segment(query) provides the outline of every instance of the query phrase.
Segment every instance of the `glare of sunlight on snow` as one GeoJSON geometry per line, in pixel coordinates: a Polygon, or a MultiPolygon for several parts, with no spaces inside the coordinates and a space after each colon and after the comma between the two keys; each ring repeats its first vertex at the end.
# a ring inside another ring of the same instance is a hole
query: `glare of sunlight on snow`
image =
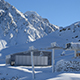
{"type": "Polygon", "coordinates": [[[80,74],[76,73],[63,73],[59,75],[55,78],[47,79],[50,80],[74,80],[72,79],[76,80],[80,80],[80,74]]]}
{"type": "Polygon", "coordinates": [[[25,18],[25,17],[19,10],[15,9],[17,12],[17,14],[20,14],[22,18],[23,17],[26,21],[29,19],[25,18]]]}
{"type": "Polygon", "coordinates": [[[0,50],[1,50],[7,47],[6,44],[7,46],[7,42],[4,40],[0,40],[0,50]]]}
{"type": "Polygon", "coordinates": [[[13,38],[13,34],[11,32],[10,37],[10,39],[13,38]]]}
{"type": "Polygon", "coordinates": [[[29,40],[33,42],[34,41],[29,35],[28,38],[31,39],[29,40]]]}
{"type": "Polygon", "coordinates": [[[6,66],[6,64],[0,64],[0,66],[6,66]]]}
{"type": "MultiPolygon", "coordinates": [[[[32,70],[28,70],[26,67],[26,69],[21,67],[7,67],[10,68],[20,70],[26,72],[32,73],[32,70]]],[[[42,73],[42,71],[35,71],[35,73],[42,73]]]]}
{"type": "Polygon", "coordinates": [[[65,76],[74,77],[80,78],[80,74],[76,73],[65,73],[61,74],[61,76],[65,76]]]}

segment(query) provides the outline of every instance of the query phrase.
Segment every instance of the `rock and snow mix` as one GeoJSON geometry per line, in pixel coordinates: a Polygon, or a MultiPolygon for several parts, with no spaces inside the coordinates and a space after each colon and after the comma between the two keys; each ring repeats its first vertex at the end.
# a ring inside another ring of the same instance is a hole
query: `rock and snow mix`
{"type": "Polygon", "coordinates": [[[57,72],[67,72],[80,71],[80,61],[67,61],[61,60],[57,62],[55,70],[57,72]]]}
{"type": "Polygon", "coordinates": [[[6,41],[8,46],[11,46],[23,44],[33,41],[35,41],[35,40],[43,37],[50,33],[55,31],[59,29],[59,27],[51,24],[48,22],[47,21],[49,20],[45,19],[47,20],[43,20],[42,16],[41,18],[36,12],[29,11],[31,12],[27,12],[24,14],[22,13],[13,6],[9,4],[10,3],[3,1],[5,0],[1,0],[0,3],[0,40],[4,40],[6,41]]]}
{"type": "MultiPolygon", "coordinates": [[[[35,42],[34,46],[36,44],[42,43],[39,39],[42,38],[42,37],[45,38],[42,42],[44,43],[44,47],[45,45],[46,47],[53,42],[55,42],[55,41],[62,46],[65,46],[66,43],[71,42],[79,42],[80,40],[80,34],[79,36],[80,28],[80,22],[77,22],[67,27],[63,28],[61,28],[57,26],[50,23],[49,22],[47,19],[43,18],[35,12],[31,11],[28,11],[24,14],[22,13],[13,6],[12,6],[8,3],[3,0],[1,0],[0,3],[0,41],[3,40],[5,43],[6,41],[6,43],[5,47],[3,46],[2,46],[4,43],[0,42],[1,45],[0,48],[1,48],[0,50],[4,49],[5,48],[6,48],[6,46],[11,47],[9,46],[22,45],[24,44],[29,45],[25,43],[27,43],[33,41],[31,42],[35,41],[39,41],[37,42],[39,43],[35,42]],[[43,37],[45,36],[47,35],[47,38],[43,37]]],[[[38,46],[42,47],[43,46],[38,45],[37,48],[38,46]]]]}

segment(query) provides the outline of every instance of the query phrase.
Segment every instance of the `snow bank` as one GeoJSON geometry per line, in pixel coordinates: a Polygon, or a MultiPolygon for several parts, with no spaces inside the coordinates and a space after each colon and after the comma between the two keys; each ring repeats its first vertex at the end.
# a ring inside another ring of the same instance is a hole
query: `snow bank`
{"type": "Polygon", "coordinates": [[[70,42],[72,43],[67,43],[66,46],[66,48],[76,50],[80,50],[80,42],[70,42]]]}
{"type": "Polygon", "coordinates": [[[67,61],[61,60],[57,62],[55,71],[58,72],[68,72],[71,71],[69,72],[76,71],[80,71],[80,62],[78,61],[67,61]]]}
{"type": "MultiPolygon", "coordinates": [[[[13,66],[15,67],[9,66],[7,64],[7,66],[4,64],[0,64],[0,80],[32,80],[32,67],[30,66],[13,66]]],[[[36,65],[35,70],[35,79],[34,80],[75,80],[80,80],[80,73],[76,72],[77,73],[72,72],[71,74],[70,72],[64,73],[60,73],[62,72],[58,73],[60,72],[52,73],[51,68],[50,66],[41,67],[39,66],[37,67],[36,65]]]]}

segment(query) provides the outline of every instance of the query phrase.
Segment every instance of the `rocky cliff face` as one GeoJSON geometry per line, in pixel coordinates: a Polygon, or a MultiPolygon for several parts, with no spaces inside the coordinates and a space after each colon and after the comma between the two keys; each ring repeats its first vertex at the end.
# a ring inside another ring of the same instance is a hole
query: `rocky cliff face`
{"type": "Polygon", "coordinates": [[[13,6],[3,0],[0,0],[0,45],[3,45],[4,44],[3,41],[7,43],[6,44],[9,46],[13,46],[15,45],[24,44],[32,41],[36,41],[35,40],[43,37],[44,36],[45,36],[50,33],[58,29],[59,29],[59,27],[54,25],[50,24],[48,20],[46,19],[41,18],[36,12],[29,11],[24,14],[22,13],[13,6]]]}
{"type": "Polygon", "coordinates": [[[27,19],[28,17],[29,22],[38,30],[46,33],[47,34],[48,34],[55,31],[59,29],[59,27],[50,23],[49,23],[48,19],[44,18],[43,18],[35,12],[31,11],[27,11],[24,15],[26,16],[27,19]]]}

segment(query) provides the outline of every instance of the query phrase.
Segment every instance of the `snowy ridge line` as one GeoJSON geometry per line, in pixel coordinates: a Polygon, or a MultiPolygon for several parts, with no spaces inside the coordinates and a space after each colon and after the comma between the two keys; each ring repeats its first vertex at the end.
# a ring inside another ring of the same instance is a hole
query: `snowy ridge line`
{"type": "MultiPolygon", "coordinates": [[[[33,11],[29,11],[24,14],[17,9],[13,6],[8,3],[9,2],[3,1],[1,0],[0,3],[0,10],[1,8],[0,13],[0,27],[1,25],[0,30],[0,34],[1,32],[0,37],[1,41],[3,38],[4,40],[7,44],[9,47],[18,45],[25,44],[31,42],[36,41],[36,40],[48,35],[49,34],[53,32],[54,32],[59,29],[59,27],[50,23],[49,22],[48,20],[41,17],[35,12],[33,11]],[[22,40],[19,39],[23,38],[22,39],[22,40]]],[[[2,47],[1,49],[3,49],[2,47]]]]}

